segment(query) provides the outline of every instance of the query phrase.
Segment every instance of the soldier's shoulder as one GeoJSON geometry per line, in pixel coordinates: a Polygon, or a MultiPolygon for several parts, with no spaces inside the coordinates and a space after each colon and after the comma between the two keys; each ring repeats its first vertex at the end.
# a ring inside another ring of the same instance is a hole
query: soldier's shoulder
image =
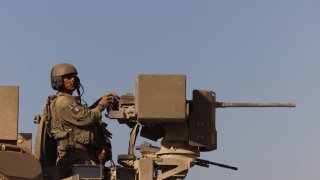
{"type": "Polygon", "coordinates": [[[55,99],[57,100],[55,101],[71,101],[72,99],[70,97],[62,95],[58,95],[55,99]]]}
{"type": "Polygon", "coordinates": [[[74,102],[73,98],[67,97],[69,96],[61,95],[57,95],[57,97],[55,99],[55,104],[58,106],[66,106],[66,105],[71,103],[73,100],[74,102]]]}

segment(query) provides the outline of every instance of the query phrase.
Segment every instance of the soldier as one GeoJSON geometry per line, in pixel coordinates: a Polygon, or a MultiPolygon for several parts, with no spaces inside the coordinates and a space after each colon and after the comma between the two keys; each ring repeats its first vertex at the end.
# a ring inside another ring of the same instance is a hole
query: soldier
{"type": "Polygon", "coordinates": [[[51,72],[51,84],[53,89],[58,91],[56,95],[51,97],[49,106],[51,119],[50,129],[50,133],[55,140],[57,141],[58,149],[57,165],[63,167],[68,168],[75,164],[89,165],[104,164],[106,161],[111,159],[111,144],[108,138],[111,138],[111,134],[106,129],[106,124],[101,122],[101,112],[113,103],[114,98],[116,94],[112,92],[104,95],[95,107],[88,107],[81,103],[81,97],[79,87],[81,86],[80,81],[77,75],[78,73],[76,69],[72,64],[62,63],[54,66],[51,72]],[[80,96],[73,96],[72,94],[76,89],[79,95],[80,96]]]}

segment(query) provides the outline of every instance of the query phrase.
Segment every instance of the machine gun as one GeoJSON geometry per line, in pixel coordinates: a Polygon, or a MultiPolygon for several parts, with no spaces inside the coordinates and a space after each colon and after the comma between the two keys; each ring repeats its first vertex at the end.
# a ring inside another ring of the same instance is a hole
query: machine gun
{"type": "MultiPolygon", "coordinates": [[[[294,103],[238,103],[216,102],[216,95],[213,91],[201,90],[193,90],[193,95],[192,100],[186,100],[186,76],[182,75],[139,75],[135,83],[135,95],[129,94],[121,96],[117,104],[113,106],[118,109],[109,109],[107,116],[111,119],[117,119],[120,124],[127,124],[131,129],[130,138],[128,150],[128,154],[118,156],[118,163],[128,169],[135,170],[131,178],[128,174],[127,179],[151,180],[155,179],[159,180],[164,179],[184,179],[188,171],[193,165],[199,165],[208,168],[209,164],[236,170],[238,168],[200,159],[200,152],[212,151],[217,148],[217,133],[215,123],[215,113],[217,108],[234,107],[295,107],[294,103]],[[137,157],[134,152],[134,149],[137,136],[141,129],[140,136],[156,141],[162,138],[160,148],[147,143],[142,144],[139,148],[141,156],[137,157]]],[[[114,180],[122,178],[113,176],[114,180]]],[[[120,169],[113,171],[123,171],[120,169]]]]}

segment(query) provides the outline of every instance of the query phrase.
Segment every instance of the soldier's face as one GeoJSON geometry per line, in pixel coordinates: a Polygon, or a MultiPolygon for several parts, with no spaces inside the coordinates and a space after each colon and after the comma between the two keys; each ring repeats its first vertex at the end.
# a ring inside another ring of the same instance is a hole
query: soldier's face
{"type": "Polygon", "coordinates": [[[68,75],[64,77],[63,80],[64,86],[66,90],[71,91],[75,90],[75,85],[76,75],[68,75]]]}

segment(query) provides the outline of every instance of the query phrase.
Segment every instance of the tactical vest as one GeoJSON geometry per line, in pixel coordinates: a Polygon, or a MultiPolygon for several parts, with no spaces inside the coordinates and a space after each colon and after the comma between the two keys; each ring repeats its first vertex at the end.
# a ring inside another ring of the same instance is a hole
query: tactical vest
{"type": "Polygon", "coordinates": [[[65,95],[61,93],[58,93],[56,97],[52,99],[50,105],[51,117],[52,119],[50,125],[51,125],[50,130],[50,132],[54,139],[58,141],[59,151],[64,151],[64,152],[69,148],[75,147],[76,142],[86,146],[92,146],[97,145],[97,126],[94,125],[90,126],[76,126],[66,121],[60,119],[55,109],[55,104],[58,98],[65,95]]]}

